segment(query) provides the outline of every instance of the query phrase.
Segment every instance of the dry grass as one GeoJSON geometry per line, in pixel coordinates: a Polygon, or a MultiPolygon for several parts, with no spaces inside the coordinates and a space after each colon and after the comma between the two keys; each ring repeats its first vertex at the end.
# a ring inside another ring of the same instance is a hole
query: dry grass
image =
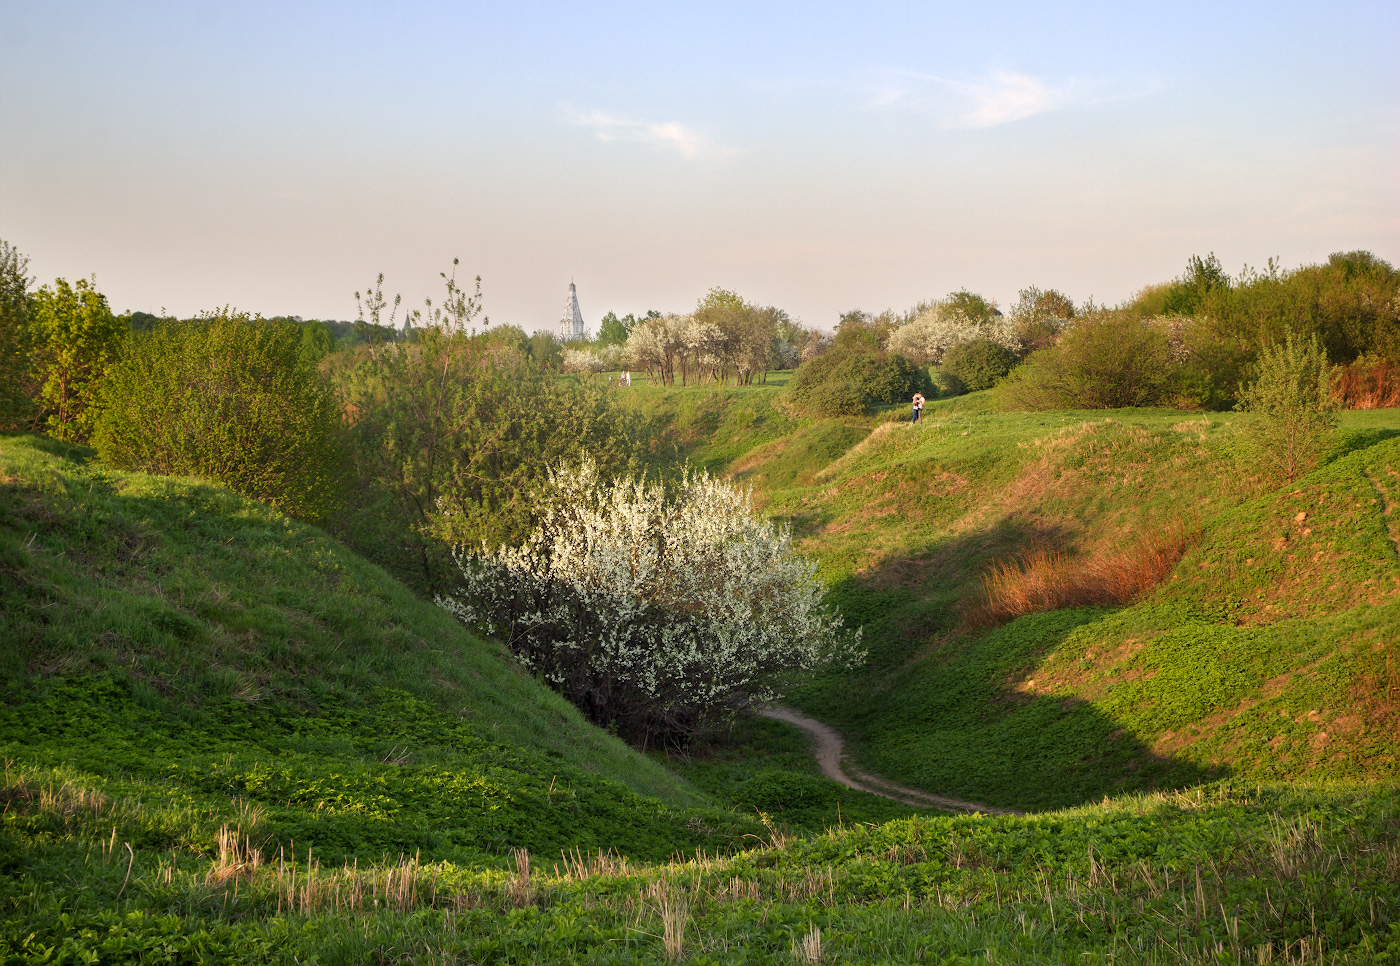
{"type": "Polygon", "coordinates": [[[1077,557],[1042,545],[1023,552],[1017,560],[997,562],[981,579],[981,598],[966,611],[970,625],[980,628],[999,626],[1025,614],[1078,606],[1125,605],[1150,591],[1169,575],[1198,535],[1179,525],[1142,539],[1130,550],[1077,557]]]}
{"type": "Polygon", "coordinates": [[[1331,390],[1334,399],[1345,409],[1361,410],[1400,407],[1400,366],[1383,359],[1361,359],[1347,366],[1334,370],[1331,390]]]}
{"type": "Polygon", "coordinates": [[[821,931],[819,927],[809,923],[809,932],[801,938],[793,937],[791,951],[793,957],[798,963],[815,965],[823,962],[823,954],[821,944],[821,931]]]}

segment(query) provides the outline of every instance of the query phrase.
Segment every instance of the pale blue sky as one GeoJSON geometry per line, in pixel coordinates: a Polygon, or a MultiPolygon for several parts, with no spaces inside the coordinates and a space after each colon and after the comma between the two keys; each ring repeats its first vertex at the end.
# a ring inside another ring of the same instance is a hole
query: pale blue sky
{"type": "Polygon", "coordinates": [[[40,280],[95,274],[116,308],[191,312],[227,303],[268,314],[353,318],[353,292],[384,270],[387,286],[418,302],[453,256],[482,281],[490,317],[530,329],[555,323],[572,276],[591,325],[604,311],[685,310],[710,286],[725,286],[826,328],[848,308],[899,308],[964,286],[1007,303],[1028,283],[1112,303],[1180,271],[1189,254],[1215,251],[1230,270],[1278,256],[1288,266],[1359,246],[1400,262],[1400,6],[1395,3],[1224,5],[848,4],[42,3],[0,0],[0,235],[30,254],[40,280]]]}

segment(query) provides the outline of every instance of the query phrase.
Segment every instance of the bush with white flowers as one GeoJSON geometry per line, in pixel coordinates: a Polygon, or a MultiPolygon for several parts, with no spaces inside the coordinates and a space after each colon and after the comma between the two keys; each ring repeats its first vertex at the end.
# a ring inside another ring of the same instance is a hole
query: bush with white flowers
{"type": "Polygon", "coordinates": [[[1011,351],[1019,351],[1021,344],[1013,321],[999,315],[975,317],[956,307],[940,303],[927,308],[912,320],[896,329],[890,336],[888,342],[889,351],[903,355],[916,362],[939,364],[946,351],[956,345],[984,338],[1011,351]]]}
{"type": "Polygon", "coordinates": [[[467,624],[505,641],[521,663],[571,700],[593,720],[637,740],[673,740],[723,723],[739,709],[775,700],[792,674],[861,660],[858,639],[827,604],[813,564],[793,553],[791,533],[755,512],[748,492],[702,472],[688,471],[670,486],[646,480],[604,480],[592,463],[554,471],[550,495],[541,508],[539,526],[522,546],[457,555],[462,578],[458,594],[438,602],[467,624]]]}

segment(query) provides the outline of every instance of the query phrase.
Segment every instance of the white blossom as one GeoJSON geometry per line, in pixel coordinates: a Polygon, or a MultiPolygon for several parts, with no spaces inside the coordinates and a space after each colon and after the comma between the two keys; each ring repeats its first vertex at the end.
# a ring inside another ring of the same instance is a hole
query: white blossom
{"type": "Polygon", "coordinates": [[[522,546],[457,555],[463,581],[458,595],[438,601],[462,621],[503,639],[525,667],[544,678],[600,723],[615,723],[635,735],[682,734],[746,705],[775,700],[785,675],[863,657],[838,615],[827,604],[813,564],[793,553],[791,532],[754,512],[749,492],[701,472],[687,471],[671,489],[657,482],[601,479],[593,463],[554,471],[553,496],[542,509],[540,525],[522,546]]]}
{"type": "Polygon", "coordinates": [[[1013,351],[1020,351],[1020,342],[1014,322],[1005,316],[995,315],[985,318],[976,318],[955,307],[936,303],[893,332],[889,337],[888,349],[919,363],[939,363],[947,350],[958,344],[984,338],[1013,351]]]}

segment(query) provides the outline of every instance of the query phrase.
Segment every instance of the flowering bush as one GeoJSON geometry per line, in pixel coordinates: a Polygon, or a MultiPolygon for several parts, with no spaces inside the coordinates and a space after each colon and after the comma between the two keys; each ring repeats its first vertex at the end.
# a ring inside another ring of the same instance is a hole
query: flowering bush
{"type": "Polygon", "coordinates": [[[621,349],[616,346],[607,346],[597,349],[588,349],[578,350],[570,348],[564,349],[561,367],[563,372],[580,374],[591,380],[596,375],[619,368],[622,355],[621,349]]]}
{"type": "Polygon", "coordinates": [[[591,461],[552,473],[552,496],[542,507],[539,526],[522,546],[457,555],[462,581],[458,595],[437,600],[458,619],[504,640],[523,665],[570,699],[593,720],[640,740],[680,738],[720,723],[739,708],[775,700],[787,675],[836,663],[850,664],[864,656],[838,616],[826,605],[814,565],[792,553],[790,532],[753,512],[748,492],[701,472],[688,471],[671,487],[642,480],[605,480],[591,461]]]}
{"type": "Polygon", "coordinates": [[[1013,322],[1002,315],[976,316],[958,307],[939,303],[926,309],[912,320],[896,329],[889,337],[887,347],[890,352],[903,355],[918,363],[940,363],[946,351],[956,345],[983,338],[1014,352],[1020,351],[1021,343],[1013,322]]]}

